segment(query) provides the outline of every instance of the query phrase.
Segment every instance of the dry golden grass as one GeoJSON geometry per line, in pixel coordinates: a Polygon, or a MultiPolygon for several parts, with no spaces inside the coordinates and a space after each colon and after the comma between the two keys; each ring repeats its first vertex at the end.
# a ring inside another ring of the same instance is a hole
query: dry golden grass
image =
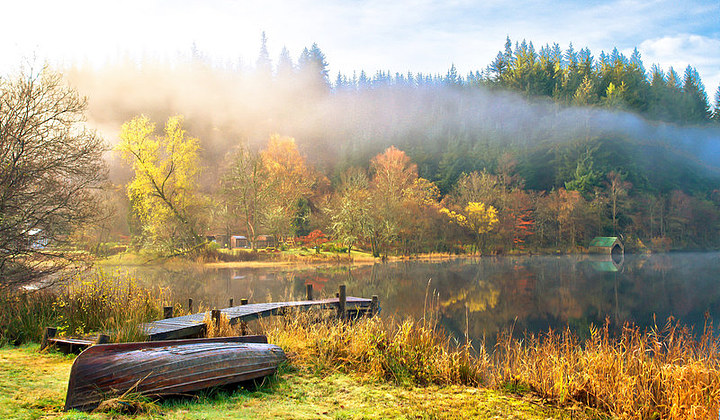
{"type": "Polygon", "coordinates": [[[219,319],[216,321],[212,319],[211,311],[207,311],[203,320],[206,327],[206,337],[210,338],[219,337],[226,337],[237,336],[238,332],[236,328],[230,324],[228,317],[223,313],[221,313],[219,319]]]}
{"type": "Polygon", "coordinates": [[[540,338],[531,336],[522,341],[505,335],[500,341],[495,352],[494,363],[497,368],[495,379],[496,384],[520,383],[556,404],[561,405],[578,402],[606,411],[621,419],[717,419],[720,395],[720,358],[717,338],[713,336],[712,327],[708,326],[699,339],[690,331],[670,321],[665,327],[643,332],[636,327],[625,326],[618,337],[612,339],[607,324],[603,329],[591,328],[591,337],[582,344],[568,331],[561,333],[549,332],[540,338]]]}
{"type": "Polygon", "coordinates": [[[267,323],[264,327],[270,341],[282,346],[296,366],[320,373],[342,372],[359,374],[373,380],[386,380],[403,384],[476,385],[515,391],[529,391],[556,406],[584,405],[621,419],[698,419],[717,418],[720,395],[720,369],[717,340],[709,326],[701,337],[697,338],[689,331],[671,323],[664,328],[641,332],[638,328],[626,326],[618,337],[612,337],[608,327],[591,329],[590,338],[582,343],[570,331],[515,338],[508,332],[502,336],[491,354],[482,349],[454,345],[434,323],[408,320],[400,323],[378,319],[362,319],[350,324],[323,318],[311,313],[299,313],[267,323]]]}

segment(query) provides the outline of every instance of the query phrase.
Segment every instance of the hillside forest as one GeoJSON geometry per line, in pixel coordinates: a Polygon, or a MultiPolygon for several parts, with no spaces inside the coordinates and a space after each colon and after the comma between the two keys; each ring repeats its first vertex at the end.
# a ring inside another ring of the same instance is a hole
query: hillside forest
{"type": "MultiPolygon", "coordinates": [[[[259,235],[274,235],[282,243],[292,238],[339,251],[365,249],[377,256],[437,252],[498,254],[516,252],[570,252],[583,249],[594,236],[621,236],[628,250],[712,249],[720,245],[720,87],[710,101],[698,72],[690,65],[679,74],[674,68],[645,67],[637,49],[629,57],[616,50],[596,56],[588,50],[546,45],[537,50],[531,42],[507,42],[487,68],[460,75],[454,65],[444,74],[378,72],[329,75],[327,59],[317,44],[303,50],[296,61],[285,48],[276,61],[269,57],[264,33],[255,62],[217,63],[195,48],[177,59],[119,60],[99,68],[77,65],[61,72],[70,90],[88,98],[74,110],[110,144],[103,154],[108,178],[82,197],[93,202],[95,218],[84,217],[56,232],[47,226],[36,225],[57,240],[69,240],[101,253],[118,244],[165,254],[198,248],[210,238],[242,234],[256,247],[259,235]]],[[[103,172],[90,165],[93,175],[103,172]]]]}

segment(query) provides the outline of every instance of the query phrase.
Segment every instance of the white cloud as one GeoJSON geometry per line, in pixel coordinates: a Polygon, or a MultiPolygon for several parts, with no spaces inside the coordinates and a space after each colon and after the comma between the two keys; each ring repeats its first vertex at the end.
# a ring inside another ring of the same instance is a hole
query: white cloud
{"type": "Polygon", "coordinates": [[[701,75],[708,94],[711,98],[720,83],[720,39],[711,38],[700,35],[686,34],[649,39],[642,42],[639,47],[648,68],[651,63],[659,63],[666,68],[671,66],[680,74],[689,65],[695,67],[701,75]]]}

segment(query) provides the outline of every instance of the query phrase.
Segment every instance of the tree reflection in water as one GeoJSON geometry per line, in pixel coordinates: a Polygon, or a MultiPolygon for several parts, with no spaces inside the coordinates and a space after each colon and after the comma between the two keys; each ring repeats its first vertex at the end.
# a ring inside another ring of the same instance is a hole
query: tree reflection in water
{"type": "Polygon", "coordinates": [[[720,289],[716,284],[720,274],[720,253],[684,253],[656,255],[628,255],[621,261],[595,256],[536,256],[471,258],[437,262],[397,262],[350,268],[341,266],[296,269],[286,268],[243,268],[227,269],[187,268],[171,270],[159,268],[132,267],[123,270],[149,284],[160,285],[171,290],[176,301],[182,303],[191,298],[205,307],[224,307],[230,299],[249,298],[253,301],[304,299],[306,284],[314,284],[316,298],[333,297],[340,284],[346,284],[349,295],[366,297],[379,294],[383,317],[406,317],[420,318],[429,307],[426,303],[426,289],[437,293],[438,318],[445,329],[460,340],[464,339],[467,324],[469,336],[477,347],[485,336],[486,344],[492,345],[499,330],[514,326],[515,332],[538,332],[570,326],[582,336],[586,335],[590,323],[601,324],[607,319],[616,326],[628,321],[647,328],[656,320],[662,325],[670,315],[700,331],[704,324],[706,311],[712,316],[720,313],[720,289]]]}

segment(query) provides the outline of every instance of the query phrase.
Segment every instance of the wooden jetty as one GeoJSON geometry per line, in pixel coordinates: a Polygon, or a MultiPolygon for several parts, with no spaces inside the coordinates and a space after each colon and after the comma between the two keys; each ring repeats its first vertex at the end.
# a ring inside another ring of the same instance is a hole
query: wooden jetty
{"type": "MultiPolygon", "coordinates": [[[[269,316],[283,314],[286,310],[294,308],[305,310],[312,308],[331,309],[336,309],[340,318],[357,316],[364,313],[375,314],[379,309],[377,296],[373,296],[372,299],[345,296],[345,287],[341,285],[338,297],[319,300],[312,300],[312,290],[308,287],[308,294],[309,300],[298,301],[249,304],[244,298],[239,306],[234,306],[219,310],[214,310],[213,318],[218,318],[220,313],[225,314],[232,325],[245,321],[254,320],[269,316]]],[[[192,337],[201,335],[205,329],[204,320],[207,312],[202,312],[184,316],[168,318],[144,324],[143,328],[150,341],[178,339],[192,337]]]]}

